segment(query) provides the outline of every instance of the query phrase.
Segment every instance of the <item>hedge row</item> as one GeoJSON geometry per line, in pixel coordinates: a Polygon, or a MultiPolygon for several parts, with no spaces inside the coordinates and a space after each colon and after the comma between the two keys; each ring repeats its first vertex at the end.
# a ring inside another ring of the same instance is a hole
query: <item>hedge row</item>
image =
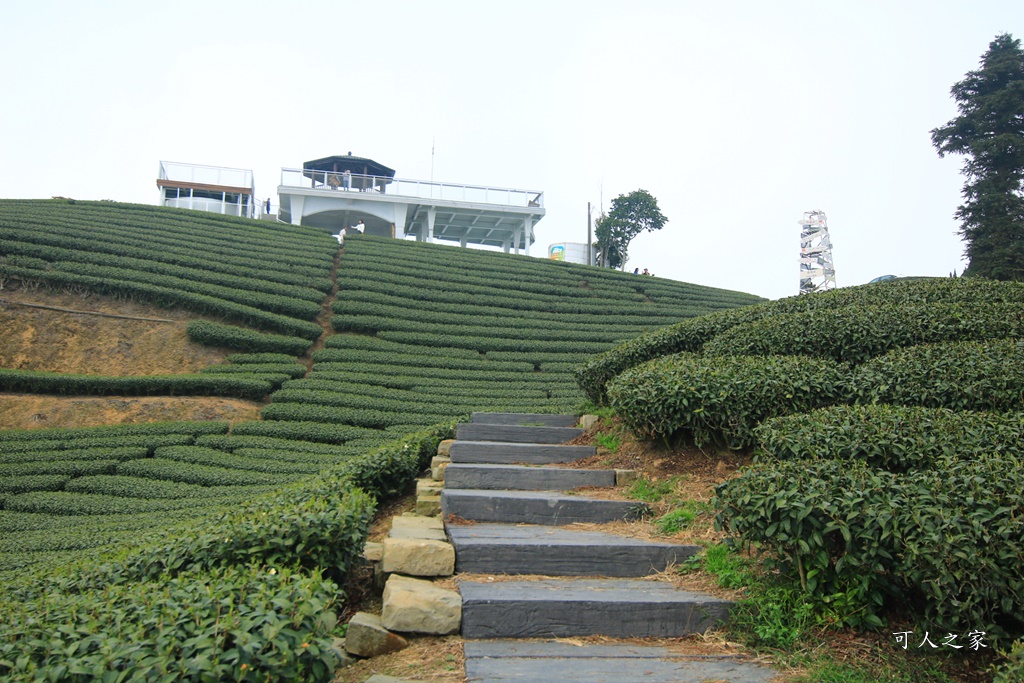
{"type": "Polygon", "coordinates": [[[155,457],[186,463],[204,465],[235,470],[249,471],[270,474],[312,474],[317,472],[319,468],[308,463],[288,462],[279,462],[268,459],[247,457],[237,454],[225,453],[215,449],[197,446],[174,446],[157,449],[155,457]]]}
{"type": "Polygon", "coordinates": [[[339,587],[316,572],[306,573],[285,566],[270,568],[252,565],[220,567],[182,572],[176,576],[161,576],[139,583],[118,583],[101,590],[78,593],[47,592],[22,605],[4,604],[0,609],[4,639],[0,643],[0,674],[8,681],[60,680],[65,681],[125,680],[198,681],[330,680],[340,657],[331,645],[336,618],[332,609],[339,587]]]}
{"type": "Polygon", "coordinates": [[[852,307],[776,315],[738,325],[718,335],[704,345],[704,355],[808,355],[859,364],[892,349],[936,342],[999,339],[1019,337],[1024,333],[1024,305],[1020,304],[940,304],[852,307]]]}
{"type": "Polygon", "coordinates": [[[39,262],[35,267],[43,268],[48,263],[63,261],[77,261],[129,270],[146,271],[193,281],[199,281],[247,291],[268,293],[322,304],[325,292],[316,289],[216,271],[211,269],[218,264],[208,261],[208,267],[202,268],[181,266],[143,259],[118,256],[94,252],[82,252],[54,246],[4,240],[0,240],[0,254],[5,254],[11,262],[15,258],[35,258],[39,262]]]}
{"type": "Polygon", "coordinates": [[[0,274],[20,280],[36,281],[50,286],[62,287],[72,285],[82,286],[98,293],[115,296],[128,296],[137,297],[161,306],[178,306],[204,314],[218,315],[282,334],[301,337],[316,340],[323,330],[316,323],[298,319],[209,296],[149,284],[107,280],[95,277],[62,272],[27,269],[0,263],[0,274]]]}
{"type": "MultiPolygon", "coordinates": [[[[295,479],[295,475],[267,474],[224,467],[198,464],[160,457],[156,457],[117,463],[116,472],[122,475],[187,483],[211,487],[257,486],[264,485],[282,484],[295,479]]],[[[172,448],[191,448],[189,447],[168,447],[172,448]]]]}
{"type": "Polygon", "coordinates": [[[172,499],[204,497],[211,493],[210,488],[199,485],[167,480],[120,475],[106,475],[104,476],[85,476],[69,481],[63,490],[71,492],[116,496],[128,498],[155,499],[172,499]]]}
{"type": "Polygon", "coordinates": [[[816,311],[833,311],[844,307],[899,306],[913,304],[963,304],[976,307],[981,304],[1024,304],[1024,283],[998,282],[967,278],[945,279],[902,280],[845,288],[773,301],[739,309],[723,311],[680,322],[676,325],[639,336],[581,365],[575,373],[575,380],[593,402],[603,405],[607,400],[605,386],[617,375],[649,360],[679,352],[698,352],[713,338],[740,324],[749,323],[771,316],[816,311]]]}
{"type": "Polygon", "coordinates": [[[24,239],[28,241],[56,244],[73,248],[82,240],[93,241],[85,251],[98,251],[128,255],[126,249],[140,249],[152,260],[167,260],[175,257],[212,259],[221,263],[250,269],[250,273],[292,272],[312,278],[325,276],[330,266],[330,260],[325,253],[321,259],[317,258],[315,248],[302,254],[291,254],[279,249],[261,249],[243,239],[216,242],[206,239],[201,235],[191,234],[184,238],[164,236],[150,226],[144,229],[136,224],[120,229],[110,220],[85,224],[74,218],[67,220],[41,219],[37,216],[25,215],[17,221],[17,227],[12,226],[11,216],[4,214],[0,234],[6,239],[24,239]]]}
{"type": "Polygon", "coordinates": [[[54,441],[70,441],[79,439],[112,438],[144,436],[160,436],[174,434],[184,434],[194,436],[209,434],[224,434],[228,432],[230,425],[227,421],[175,421],[134,424],[109,425],[90,427],[17,430],[8,430],[0,431],[0,451],[4,448],[5,442],[21,442],[37,440],[54,441]]]}
{"type": "MultiPolygon", "coordinates": [[[[90,494],[61,491],[48,492],[36,491],[18,495],[7,496],[4,502],[4,510],[41,514],[74,517],[85,515],[127,515],[173,511],[191,508],[207,508],[212,505],[225,505],[244,501],[274,488],[274,486],[246,487],[243,493],[231,486],[206,498],[152,499],[134,499],[116,495],[90,494]]],[[[134,462],[151,462],[147,460],[134,462]]]]}
{"type": "Polygon", "coordinates": [[[482,358],[478,352],[466,348],[423,346],[397,343],[377,337],[357,334],[335,334],[328,337],[324,344],[327,349],[349,349],[401,354],[436,355],[456,358],[477,359],[482,358]]]}
{"type": "Polygon", "coordinates": [[[707,358],[684,353],[655,360],[622,374],[607,386],[610,404],[632,432],[643,438],[671,438],[682,433],[689,437],[699,446],[709,442],[722,443],[732,448],[740,448],[754,444],[754,427],[766,418],[805,411],[842,401],[848,393],[848,368],[831,360],[793,357],[721,357],[707,358]]]}
{"type": "Polygon", "coordinates": [[[123,395],[134,396],[163,395],[224,396],[258,400],[270,393],[287,377],[283,376],[272,382],[269,377],[246,374],[235,376],[216,376],[208,374],[188,375],[116,376],[62,374],[34,371],[0,369],[0,391],[68,395],[123,395]]]}
{"type": "Polygon", "coordinates": [[[321,405],[290,403],[273,403],[264,407],[261,412],[261,417],[266,421],[307,422],[316,422],[340,425],[349,425],[373,429],[382,429],[387,426],[407,422],[411,422],[421,424],[429,424],[451,418],[450,414],[441,413],[408,415],[376,410],[349,408],[338,408],[321,405]]]}
{"type": "Polygon", "coordinates": [[[510,412],[523,411],[529,409],[537,404],[537,399],[488,398],[474,397],[467,399],[451,396],[416,397],[420,400],[411,401],[405,398],[390,398],[378,395],[352,394],[344,392],[297,389],[283,389],[274,394],[273,399],[274,404],[283,403],[351,408],[393,412],[409,415],[423,413],[434,415],[447,413],[472,411],[489,405],[493,409],[501,408],[510,412]]]}
{"type": "MultiPolygon", "coordinates": [[[[497,320],[494,325],[464,325],[401,319],[394,317],[359,315],[346,315],[331,317],[331,325],[335,330],[371,334],[383,332],[412,332],[431,335],[450,335],[463,334],[470,337],[485,338],[496,338],[502,340],[555,341],[577,341],[605,343],[617,342],[635,333],[635,329],[611,329],[607,326],[586,330],[574,327],[557,328],[546,325],[543,321],[535,321],[532,327],[519,327],[501,326],[497,320]]],[[[435,321],[444,320],[438,316],[435,321]]]]}
{"type": "Polygon", "coordinates": [[[308,338],[263,333],[231,325],[203,320],[194,320],[187,325],[187,332],[192,340],[203,345],[225,347],[251,353],[274,353],[288,356],[290,362],[295,356],[303,355],[312,343],[308,338]]]}
{"type": "Polygon", "coordinates": [[[614,341],[603,342],[573,339],[557,340],[549,340],[525,338],[509,338],[498,336],[473,336],[468,334],[459,334],[454,330],[450,330],[446,333],[433,333],[413,331],[397,331],[389,330],[378,333],[381,338],[404,344],[445,347],[456,347],[475,350],[482,353],[496,351],[594,353],[599,353],[614,345],[614,341]]]}
{"type": "Polygon", "coordinates": [[[291,355],[283,353],[269,352],[257,352],[255,353],[243,353],[227,355],[226,360],[230,363],[235,365],[256,364],[280,364],[295,363],[295,358],[291,355]]]}
{"type": "MultiPolygon", "coordinates": [[[[351,446],[266,436],[252,436],[242,435],[236,432],[230,435],[212,435],[200,437],[195,441],[195,445],[229,452],[242,448],[249,449],[263,449],[267,450],[328,455],[343,456],[351,455],[354,451],[351,446]]],[[[379,437],[379,432],[374,432],[375,438],[379,437]]],[[[362,439],[350,439],[348,443],[362,439]]]]}
{"type": "Polygon", "coordinates": [[[583,323],[599,323],[607,320],[611,314],[621,322],[645,327],[671,324],[681,319],[711,312],[708,308],[697,306],[692,302],[669,306],[645,304],[627,306],[617,303],[614,299],[601,301],[564,301],[552,298],[547,301],[518,301],[513,297],[498,293],[479,294],[471,297],[449,295],[442,289],[426,290],[419,288],[417,297],[411,298],[402,291],[379,291],[385,287],[367,283],[372,289],[347,289],[344,294],[345,300],[369,305],[396,306],[408,306],[411,299],[418,308],[440,314],[453,313],[478,315],[486,317],[520,317],[546,321],[571,321],[583,323]]]}
{"type": "Polygon", "coordinates": [[[344,424],[328,424],[310,421],[272,422],[254,421],[235,424],[232,428],[232,436],[254,436],[333,444],[343,444],[349,441],[380,436],[380,431],[344,424]]]}
{"type": "Polygon", "coordinates": [[[314,363],[342,362],[347,363],[380,363],[396,366],[412,366],[436,368],[458,371],[471,370],[530,372],[534,371],[534,366],[523,362],[495,361],[478,356],[477,358],[455,358],[438,355],[403,354],[387,352],[340,349],[323,349],[313,353],[314,363]]]}
{"type": "Polygon", "coordinates": [[[1024,511],[1024,463],[1017,455],[990,454],[969,459],[947,458],[938,469],[893,474],[856,461],[830,460],[785,461],[748,468],[716,489],[717,522],[730,532],[769,551],[787,574],[798,578],[809,593],[818,600],[845,602],[850,623],[880,626],[879,610],[893,596],[899,604],[923,605],[927,623],[950,632],[985,631],[994,637],[1024,630],[1024,541],[1019,522],[1024,511]]]}
{"type": "Polygon", "coordinates": [[[759,461],[832,459],[839,460],[861,460],[872,466],[894,472],[936,468],[948,458],[971,459],[993,452],[1024,459],[1024,412],[1003,413],[956,411],[943,409],[874,404],[854,406],[837,405],[810,412],[768,419],[754,430],[759,447],[756,456],[759,461]]]}
{"type": "Polygon", "coordinates": [[[357,316],[368,319],[381,318],[430,324],[439,324],[449,327],[489,327],[505,329],[544,330],[571,330],[586,334],[618,333],[623,336],[658,327],[657,323],[631,323],[609,322],[614,319],[606,315],[604,321],[582,322],[571,316],[563,316],[553,319],[538,319],[532,316],[499,315],[485,316],[473,313],[457,312],[441,312],[404,305],[369,304],[346,298],[336,300],[332,307],[333,311],[342,316],[357,316]]]}
{"type": "Polygon", "coordinates": [[[200,374],[209,375],[248,375],[259,377],[280,375],[293,380],[304,376],[307,370],[306,366],[293,362],[283,363],[249,364],[235,365],[214,365],[203,368],[200,374]]]}
{"type": "MultiPolygon", "coordinates": [[[[296,390],[338,393],[397,400],[416,403],[431,403],[448,399],[453,393],[451,389],[443,387],[435,391],[427,391],[428,387],[421,387],[415,390],[401,389],[365,384],[360,384],[331,380],[305,379],[286,381],[282,386],[281,390],[275,393],[274,400],[280,400],[284,392],[296,390]]],[[[508,390],[499,384],[493,388],[459,390],[453,398],[463,402],[468,398],[504,398],[512,400],[528,399],[535,401],[548,398],[548,392],[539,389],[525,390],[520,389],[508,390]]]]}
{"type": "Polygon", "coordinates": [[[45,459],[67,457],[61,453],[71,450],[75,451],[75,457],[81,458],[83,453],[88,453],[93,449],[109,449],[139,447],[144,448],[147,455],[151,455],[155,448],[165,445],[191,445],[197,438],[189,434],[155,434],[150,436],[144,435],[131,435],[116,437],[88,437],[0,442],[0,462],[29,461],[35,459],[45,459]]]}
{"type": "Polygon", "coordinates": [[[955,342],[925,345],[895,350],[858,366],[853,379],[856,401],[863,403],[888,403],[949,408],[959,410],[1024,410],[1024,342],[1010,339],[979,342],[955,342]]]}
{"type": "Polygon", "coordinates": [[[311,320],[320,313],[322,303],[302,298],[295,298],[262,291],[254,291],[195,281],[148,271],[120,268],[76,261],[63,261],[50,264],[49,270],[89,276],[109,281],[130,282],[142,283],[169,289],[190,292],[237,303],[258,309],[304,320],[311,320]]]}
{"type": "MultiPolygon", "coordinates": [[[[58,450],[31,450],[0,453],[0,472],[6,466],[27,463],[49,463],[69,461],[106,460],[120,461],[145,457],[151,454],[150,447],[122,447],[87,447],[58,450]]],[[[33,445],[46,442],[28,442],[33,445]]],[[[192,437],[186,437],[190,442],[192,437]]]]}

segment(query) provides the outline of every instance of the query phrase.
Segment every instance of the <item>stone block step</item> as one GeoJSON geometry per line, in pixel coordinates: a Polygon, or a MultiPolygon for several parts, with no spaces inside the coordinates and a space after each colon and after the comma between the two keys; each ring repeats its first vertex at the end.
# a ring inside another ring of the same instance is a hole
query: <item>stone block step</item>
{"type": "Polygon", "coordinates": [[[454,489],[560,490],[569,490],[582,487],[611,487],[616,485],[616,470],[594,470],[495,464],[453,464],[447,466],[445,472],[445,488],[454,489]]]}
{"type": "Polygon", "coordinates": [[[485,441],[460,440],[453,443],[450,449],[451,463],[530,464],[552,464],[573,462],[596,454],[596,446],[586,446],[489,442],[485,441]]]}
{"type": "Polygon", "coordinates": [[[444,518],[453,515],[466,520],[480,522],[522,523],[548,525],[563,525],[577,523],[603,523],[622,520],[630,521],[640,518],[643,507],[634,501],[609,500],[557,493],[528,491],[496,491],[475,489],[446,489],[441,496],[441,511],[444,518]]]}
{"type": "Polygon", "coordinates": [[[463,423],[456,426],[456,440],[552,444],[560,444],[571,440],[583,434],[584,430],[578,428],[564,427],[529,426],[472,423],[463,423]]]}
{"type": "Polygon", "coordinates": [[[679,637],[702,632],[726,620],[731,602],[708,595],[677,589],[669,583],[634,579],[551,579],[530,581],[490,582],[459,581],[458,585],[462,598],[462,637],[467,638],[531,638],[600,635],[615,637],[679,637]]]}
{"type": "Polygon", "coordinates": [[[464,642],[466,679],[479,683],[549,683],[553,681],[580,683],[621,683],[625,681],[643,681],[653,683],[703,683],[709,681],[724,681],[730,683],[768,683],[777,672],[770,668],[731,655],[690,655],[665,647],[630,644],[584,645],[546,641],[487,640],[464,642]]]}
{"type": "Polygon", "coordinates": [[[456,573],[471,573],[533,574],[551,576],[584,576],[639,577],[662,571],[672,564],[680,563],[700,551],[699,546],[654,542],[602,532],[578,530],[547,526],[532,526],[484,523],[468,525],[448,524],[447,531],[456,552],[456,573]]]}
{"type": "Polygon", "coordinates": [[[472,423],[503,425],[563,427],[576,427],[578,423],[578,416],[572,415],[521,413],[507,413],[473,412],[471,418],[472,423]]]}

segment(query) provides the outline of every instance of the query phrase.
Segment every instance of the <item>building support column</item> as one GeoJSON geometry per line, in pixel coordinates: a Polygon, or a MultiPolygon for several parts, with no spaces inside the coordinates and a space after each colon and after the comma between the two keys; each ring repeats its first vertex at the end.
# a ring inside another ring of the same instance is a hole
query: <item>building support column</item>
{"type": "Polygon", "coordinates": [[[504,239],[503,246],[504,253],[508,254],[510,250],[511,242],[511,236],[509,236],[504,239]]]}
{"type": "Polygon", "coordinates": [[[433,243],[433,236],[436,217],[436,210],[433,206],[427,209],[427,221],[425,225],[425,233],[423,241],[429,243],[433,243]]]}
{"type": "Polygon", "coordinates": [[[524,254],[529,255],[531,243],[534,241],[533,226],[533,216],[527,216],[524,221],[524,228],[523,232],[524,238],[524,254]]]}
{"type": "Polygon", "coordinates": [[[301,221],[303,217],[304,203],[305,196],[300,195],[293,195],[291,198],[290,209],[291,207],[291,225],[301,225],[301,221]]]}

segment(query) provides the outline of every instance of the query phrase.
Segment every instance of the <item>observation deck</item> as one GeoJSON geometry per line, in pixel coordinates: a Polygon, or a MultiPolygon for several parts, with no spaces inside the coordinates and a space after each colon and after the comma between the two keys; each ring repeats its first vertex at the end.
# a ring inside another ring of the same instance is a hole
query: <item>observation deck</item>
{"type": "Polygon", "coordinates": [[[533,226],[545,215],[542,192],[525,190],[396,178],[383,175],[371,175],[313,169],[283,168],[278,192],[280,205],[278,219],[292,224],[319,227],[335,233],[363,219],[366,234],[396,237],[415,236],[418,241],[442,240],[456,242],[463,246],[474,244],[502,247],[505,252],[526,253],[535,241],[533,226]]]}
{"type": "Polygon", "coordinates": [[[254,186],[252,170],[164,161],[160,161],[157,183],[160,193],[160,205],[250,218],[254,216],[254,186]]]}

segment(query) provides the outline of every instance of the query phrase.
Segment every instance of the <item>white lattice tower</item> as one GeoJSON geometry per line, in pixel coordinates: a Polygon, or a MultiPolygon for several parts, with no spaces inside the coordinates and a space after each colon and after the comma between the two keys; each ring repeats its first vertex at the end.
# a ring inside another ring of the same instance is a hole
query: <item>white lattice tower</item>
{"type": "Polygon", "coordinates": [[[829,235],[825,213],[821,211],[807,211],[798,223],[802,226],[800,244],[800,281],[799,290],[801,294],[828,290],[836,287],[835,272],[832,259],[832,245],[829,235]]]}

